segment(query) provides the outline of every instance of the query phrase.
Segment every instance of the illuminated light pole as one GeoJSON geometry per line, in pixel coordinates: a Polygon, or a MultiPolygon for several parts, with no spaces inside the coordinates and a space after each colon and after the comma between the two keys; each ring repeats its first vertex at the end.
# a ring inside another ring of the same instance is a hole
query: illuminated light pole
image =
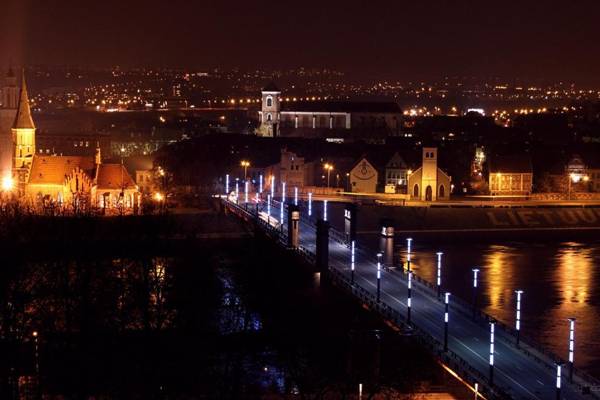
{"type": "Polygon", "coordinates": [[[270,226],[271,207],[271,195],[268,195],[267,198],[267,221],[270,226]]]}
{"type": "Polygon", "coordinates": [[[444,314],[444,351],[448,351],[448,336],[449,314],[449,301],[450,293],[446,292],[444,296],[445,311],[444,314]]]}
{"type": "Polygon", "coordinates": [[[490,384],[493,384],[494,362],[494,353],[495,331],[495,322],[491,320],[490,325],[490,334],[489,367],[489,376],[490,384]]]}
{"type": "Polygon", "coordinates": [[[473,273],[473,295],[472,306],[473,308],[472,313],[473,319],[475,319],[476,313],[477,293],[478,281],[478,277],[479,269],[475,268],[472,269],[473,273]]]}
{"type": "Polygon", "coordinates": [[[282,182],[282,194],[281,199],[282,203],[285,203],[286,197],[286,183],[284,182],[282,182]]]}
{"type": "Polygon", "coordinates": [[[407,270],[410,271],[411,271],[411,248],[412,238],[408,238],[406,239],[407,243],[407,270]]]}
{"type": "Polygon", "coordinates": [[[478,394],[479,390],[479,385],[476,381],[474,384],[474,391],[475,397],[474,395],[475,400],[477,400],[479,393],[478,394]]]}
{"type": "Polygon", "coordinates": [[[574,356],[574,352],[575,330],[575,324],[576,318],[569,318],[569,353],[568,357],[569,367],[569,381],[572,382],[573,380],[574,356]]]}
{"type": "Polygon", "coordinates": [[[250,162],[245,160],[242,160],[240,164],[244,169],[244,180],[248,179],[247,178],[247,170],[250,165],[250,162]]]}
{"type": "Polygon", "coordinates": [[[440,299],[441,295],[441,261],[443,253],[441,252],[437,252],[437,294],[438,300],[440,299]]]}
{"type": "Polygon", "coordinates": [[[381,278],[381,263],[382,253],[377,253],[377,301],[379,304],[380,300],[381,278]]]}
{"type": "Polygon", "coordinates": [[[516,346],[519,347],[520,341],[521,316],[521,299],[523,292],[523,290],[516,290],[515,292],[517,297],[516,302],[516,317],[515,321],[516,335],[516,346]]]}
{"type": "Polygon", "coordinates": [[[297,206],[298,204],[298,187],[294,187],[294,205],[297,206]]]}
{"type": "Polygon", "coordinates": [[[225,194],[228,195],[229,195],[229,174],[226,174],[225,179],[225,194]]]}
{"type": "Polygon", "coordinates": [[[239,202],[239,179],[237,178],[236,177],[235,190],[236,204],[240,203],[239,202]]]}
{"type": "Polygon", "coordinates": [[[351,283],[353,286],[354,282],[354,278],[355,264],[355,243],[354,239],[351,243],[351,283]]]}
{"type": "Polygon", "coordinates": [[[309,192],[308,195],[308,215],[309,217],[312,216],[312,192],[309,192]]]}
{"type": "Polygon", "coordinates": [[[249,199],[249,182],[246,180],[244,184],[244,191],[245,199],[245,203],[248,203],[249,199]]]}
{"type": "Polygon", "coordinates": [[[411,322],[411,318],[412,300],[411,296],[412,284],[412,275],[413,275],[411,271],[408,272],[408,276],[407,291],[408,289],[407,298],[407,321],[409,325],[411,322]]]}
{"type": "Polygon", "coordinates": [[[32,335],[34,339],[34,344],[35,350],[34,354],[35,360],[35,366],[36,374],[39,380],[40,371],[39,354],[39,345],[38,336],[39,336],[37,331],[33,331],[32,335]]]}
{"type": "Polygon", "coordinates": [[[280,203],[280,228],[283,229],[284,210],[284,209],[284,202],[280,203]]]}
{"type": "Polygon", "coordinates": [[[261,175],[263,174],[259,175],[259,193],[262,194],[263,190],[263,175],[261,175]]]}
{"type": "Polygon", "coordinates": [[[271,177],[271,198],[274,199],[275,197],[275,178],[273,174],[271,177]]]}
{"type": "Polygon", "coordinates": [[[557,366],[556,373],[556,400],[560,400],[561,390],[562,367],[562,366],[559,362],[555,365],[557,366]]]}
{"type": "Polygon", "coordinates": [[[332,164],[326,163],[325,165],[324,163],[324,168],[327,172],[327,186],[329,189],[330,185],[330,174],[334,167],[332,164]]]}
{"type": "Polygon", "coordinates": [[[326,200],[324,200],[323,205],[323,210],[324,210],[323,212],[324,218],[323,218],[326,222],[327,220],[327,205],[328,201],[326,200]]]}

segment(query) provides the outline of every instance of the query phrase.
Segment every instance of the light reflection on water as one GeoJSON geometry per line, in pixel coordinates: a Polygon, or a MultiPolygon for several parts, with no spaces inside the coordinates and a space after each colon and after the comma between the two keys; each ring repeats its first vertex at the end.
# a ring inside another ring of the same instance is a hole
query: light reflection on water
{"type": "Polygon", "coordinates": [[[443,245],[436,248],[413,242],[414,255],[412,265],[415,273],[434,283],[437,268],[435,251],[443,251],[443,286],[467,301],[471,301],[472,291],[472,267],[480,267],[478,302],[485,312],[507,324],[514,326],[516,296],[515,290],[524,289],[522,304],[522,328],[525,335],[531,336],[562,358],[567,359],[568,333],[567,317],[576,317],[575,365],[596,376],[600,376],[600,293],[595,289],[600,287],[600,276],[596,271],[600,258],[600,244],[567,242],[561,243],[521,243],[469,245],[465,244],[443,245]]]}

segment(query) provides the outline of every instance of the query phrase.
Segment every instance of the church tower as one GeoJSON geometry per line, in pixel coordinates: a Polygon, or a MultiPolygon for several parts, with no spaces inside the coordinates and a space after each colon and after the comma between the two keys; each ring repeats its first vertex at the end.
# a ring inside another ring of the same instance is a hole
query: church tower
{"type": "Polygon", "coordinates": [[[0,110],[0,175],[3,179],[7,177],[12,177],[13,157],[13,142],[11,129],[13,125],[18,106],[19,94],[19,90],[16,75],[11,67],[5,77],[0,98],[1,103],[0,110]]]}
{"type": "Polygon", "coordinates": [[[437,148],[431,147],[424,147],[423,150],[422,169],[421,196],[421,200],[426,201],[436,201],[437,197],[437,173],[438,169],[437,164],[437,148]]]}
{"type": "Polygon", "coordinates": [[[23,194],[29,175],[35,152],[35,126],[32,118],[27,89],[24,70],[23,69],[21,89],[19,96],[18,106],[12,128],[13,152],[13,178],[17,184],[20,193],[23,194]]]}
{"type": "Polygon", "coordinates": [[[281,106],[280,100],[281,92],[279,88],[272,82],[262,90],[262,104],[260,116],[260,135],[265,136],[274,137],[278,135],[281,106]]]}

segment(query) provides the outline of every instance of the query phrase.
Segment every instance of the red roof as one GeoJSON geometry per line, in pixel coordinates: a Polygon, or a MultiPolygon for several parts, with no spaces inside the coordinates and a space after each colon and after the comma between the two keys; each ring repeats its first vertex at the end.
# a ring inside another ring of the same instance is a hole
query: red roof
{"type": "Polygon", "coordinates": [[[100,164],[97,176],[97,180],[96,182],[98,190],[115,189],[135,189],[137,186],[123,165],[119,164],[100,164]]]}

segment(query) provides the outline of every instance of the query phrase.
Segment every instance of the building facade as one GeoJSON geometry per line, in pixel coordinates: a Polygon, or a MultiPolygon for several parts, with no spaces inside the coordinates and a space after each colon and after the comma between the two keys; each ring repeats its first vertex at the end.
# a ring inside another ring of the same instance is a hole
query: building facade
{"type": "Polygon", "coordinates": [[[449,200],[451,189],[451,178],[443,171],[438,166],[438,157],[437,148],[429,147],[422,148],[422,166],[413,172],[408,177],[408,187],[411,200],[417,200],[431,202],[443,200],[449,200]]]}
{"type": "Polygon", "coordinates": [[[533,183],[533,170],[529,156],[512,155],[514,156],[494,156],[488,161],[489,177],[488,184],[491,196],[527,196],[532,193],[533,183]]]}
{"type": "Polygon", "coordinates": [[[379,176],[377,169],[368,161],[366,157],[362,157],[358,162],[350,171],[350,188],[351,192],[360,193],[377,193],[378,178],[379,176]]]}

